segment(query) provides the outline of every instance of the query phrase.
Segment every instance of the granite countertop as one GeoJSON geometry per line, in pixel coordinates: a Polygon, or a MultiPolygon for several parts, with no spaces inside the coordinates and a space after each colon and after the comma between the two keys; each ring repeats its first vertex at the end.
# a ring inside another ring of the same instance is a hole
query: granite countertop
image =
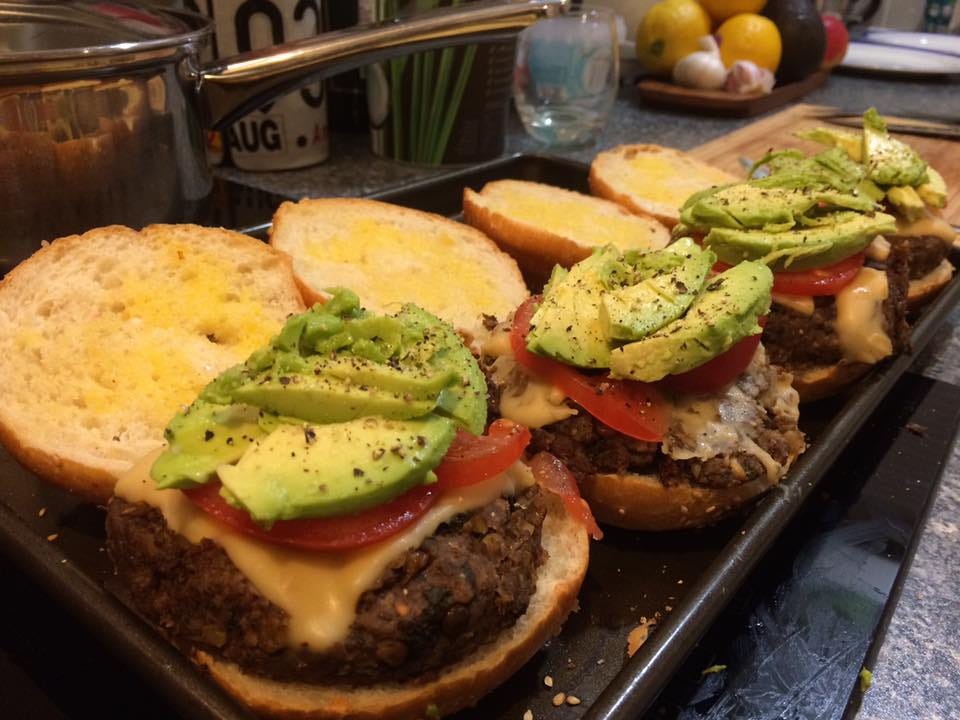
{"type": "MultiPolygon", "coordinates": [[[[874,685],[865,697],[859,716],[865,720],[902,720],[906,718],[960,718],[960,601],[956,592],[960,563],[960,445],[955,444],[901,595],[874,668],[874,685]]],[[[224,168],[219,171],[222,176],[260,189],[289,196],[359,196],[441,173],[437,170],[396,163],[371,156],[365,135],[333,137],[329,162],[302,170],[266,173],[252,173],[224,168]]],[[[698,117],[691,114],[644,108],[631,90],[622,92],[608,124],[592,146],[569,149],[548,149],[524,134],[515,114],[511,114],[506,152],[537,152],[588,162],[600,150],[625,142],[651,142],[687,150],[757,119],[698,117]]],[[[935,83],[835,75],[802,101],[839,107],[857,113],[872,105],[885,114],[928,114],[960,119],[960,85],[943,82],[935,83]]],[[[912,369],[932,378],[960,385],[960,308],[951,315],[937,337],[917,359],[912,369]]]]}

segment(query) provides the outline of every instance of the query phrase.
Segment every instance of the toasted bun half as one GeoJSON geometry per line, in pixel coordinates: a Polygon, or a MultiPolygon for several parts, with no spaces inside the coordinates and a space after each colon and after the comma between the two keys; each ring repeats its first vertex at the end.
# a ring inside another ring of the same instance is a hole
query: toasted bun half
{"type": "Polygon", "coordinates": [[[444,217],[373,200],[355,199],[310,199],[283,203],[274,216],[270,244],[292,258],[295,277],[309,303],[326,297],[325,289],[342,285],[355,291],[368,309],[380,312],[396,311],[405,302],[415,302],[473,338],[483,333],[483,314],[503,317],[516,308],[529,294],[515,261],[478,230],[444,217]]]}
{"type": "Polygon", "coordinates": [[[797,390],[801,403],[805,403],[836,395],[847,386],[860,379],[874,366],[867,363],[848,363],[842,362],[827,366],[819,366],[804,370],[791,370],[793,377],[793,386],[797,390]]]}
{"type": "Polygon", "coordinates": [[[541,541],[549,557],[540,569],[535,592],[524,615],[494,643],[490,643],[446,670],[437,679],[424,683],[390,684],[375,688],[320,686],[272,681],[243,673],[236,665],[220,661],[203,652],[196,653],[195,658],[230,693],[259,714],[269,717],[305,720],[410,720],[427,717],[432,705],[441,717],[473,705],[527,662],[548,639],[557,633],[565,619],[576,607],[576,597],[586,572],[589,552],[587,535],[584,529],[565,512],[558,498],[552,497],[549,512],[544,522],[541,541]]]}
{"type": "Polygon", "coordinates": [[[622,474],[598,474],[586,478],[580,485],[581,494],[586,499],[598,521],[626,529],[653,531],[663,531],[705,526],[712,524],[769,488],[771,484],[765,480],[754,480],[735,487],[718,489],[684,484],[671,487],[664,486],[657,477],[650,475],[622,474]]]}
{"type": "Polygon", "coordinates": [[[548,276],[555,265],[570,266],[588,257],[594,247],[612,244],[622,250],[656,250],[666,246],[670,239],[669,230],[656,220],[631,213],[616,203],[540,183],[512,180],[488,182],[479,193],[465,187],[463,203],[465,221],[488,235],[505,251],[516,258],[522,270],[531,277],[542,278],[548,276]]]}
{"type": "Polygon", "coordinates": [[[652,144],[620,145],[597,155],[591,165],[589,179],[591,193],[618,203],[635,213],[651,216],[671,228],[679,222],[679,209],[692,194],[713,186],[734,182],[740,179],[680,151],[652,144]]]}
{"type": "Polygon", "coordinates": [[[948,259],[944,259],[937,267],[922,277],[909,282],[907,302],[909,310],[916,310],[928,303],[949,283],[953,276],[955,269],[948,259]]]}
{"type": "Polygon", "coordinates": [[[5,397],[0,406],[0,439],[19,461],[42,476],[94,501],[105,501],[111,495],[116,476],[163,442],[163,429],[180,406],[190,403],[205,384],[225,369],[241,361],[278,331],[288,315],[304,309],[287,258],[258,240],[230,231],[187,225],[153,225],[139,232],[117,225],[55,240],[11,271],[0,285],[0,379],[5,397]]]}

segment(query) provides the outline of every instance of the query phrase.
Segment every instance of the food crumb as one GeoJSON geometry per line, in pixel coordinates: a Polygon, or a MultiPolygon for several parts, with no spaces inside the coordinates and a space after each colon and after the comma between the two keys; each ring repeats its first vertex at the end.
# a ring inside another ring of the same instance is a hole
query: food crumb
{"type": "Polygon", "coordinates": [[[46,535],[46,540],[50,542],[56,541],[59,536],[60,535],[58,533],[54,533],[47,536],[46,535]]]}
{"type": "Polygon", "coordinates": [[[566,699],[566,704],[573,706],[579,705],[582,702],[579,698],[573,695],[568,695],[566,699]]]}
{"type": "Polygon", "coordinates": [[[863,666],[859,674],[859,685],[862,693],[866,693],[871,688],[873,681],[873,675],[871,671],[864,667],[863,666]]]}
{"type": "Polygon", "coordinates": [[[605,659],[601,658],[602,659],[598,659],[596,663],[598,665],[602,665],[605,663],[605,659]]]}
{"type": "Polygon", "coordinates": [[[563,704],[566,698],[565,693],[561,692],[555,695],[552,700],[553,706],[558,707],[563,704]]]}
{"type": "Polygon", "coordinates": [[[906,424],[905,427],[908,431],[918,436],[922,437],[926,435],[928,429],[926,426],[916,423],[911,422],[906,424]]]}
{"type": "Polygon", "coordinates": [[[548,675],[546,675],[543,680],[545,686],[549,688],[552,688],[554,684],[552,676],[548,675]]]}
{"type": "Polygon", "coordinates": [[[703,670],[701,674],[704,676],[710,674],[717,673],[727,669],[727,664],[715,664],[703,670]]]}
{"type": "Polygon", "coordinates": [[[522,720],[534,720],[534,716],[532,710],[528,709],[523,713],[522,720]]]}
{"type": "Polygon", "coordinates": [[[38,518],[43,518],[45,515],[47,511],[46,507],[41,507],[38,512],[37,515],[38,518]]]}

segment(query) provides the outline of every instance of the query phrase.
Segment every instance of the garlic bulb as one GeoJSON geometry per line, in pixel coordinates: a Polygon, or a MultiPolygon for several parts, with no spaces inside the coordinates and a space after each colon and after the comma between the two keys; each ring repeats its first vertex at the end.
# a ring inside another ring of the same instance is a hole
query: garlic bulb
{"type": "Polygon", "coordinates": [[[761,92],[768,95],[772,90],[775,82],[774,75],[769,70],[759,67],[751,61],[737,61],[731,67],[724,86],[726,90],[737,93],[752,93],[761,92]]]}
{"type": "Polygon", "coordinates": [[[702,50],[688,55],[677,62],[674,67],[672,75],[674,82],[684,86],[702,89],[716,89],[722,87],[727,77],[727,71],[720,57],[719,48],[714,37],[710,34],[700,38],[698,42],[702,50]]]}

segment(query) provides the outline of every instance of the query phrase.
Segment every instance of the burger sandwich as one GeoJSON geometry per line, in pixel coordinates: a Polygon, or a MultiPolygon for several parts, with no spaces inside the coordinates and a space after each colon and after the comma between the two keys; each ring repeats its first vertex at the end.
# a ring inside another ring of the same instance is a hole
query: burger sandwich
{"type": "Polygon", "coordinates": [[[574,608],[587,565],[589,512],[562,466],[546,454],[518,463],[530,437],[526,429],[503,419],[487,426],[487,389],[478,364],[451,327],[412,304],[389,316],[363,311],[355,294],[339,289],[326,304],[291,318],[270,344],[212,381],[166,428],[166,446],[120,479],[107,513],[107,546],[127,600],[135,609],[243,703],[264,716],[307,718],[412,718],[444,715],[473,703],[525,663],[574,608]]]}
{"type": "Polygon", "coordinates": [[[921,158],[909,145],[889,135],[885,122],[873,108],[864,113],[863,133],[824,127],[798,133],[800,137],[843,149],[852,160],[862,164],[874,195],[883,203],[884,209],[896,218],[896,228],[868,247],[867,254],[877,262],[886,262],[892,250],[906,256],[909,277],[908,302],[910,309],[919,308],[933,298],[952,278],[955,269],[948,256],[957,238],[956,230],[942,218],[941,209],[946,205],[948,190],[941,174],[921,158]]]}
{"type": "Polygon", "coordinates": [[[775,151],[756,164],[768,170],[768,175],[691,195],[681,210],[681,225],[674,231],[690,233],[719,258],[721,268],[745,261],[761,262],[773,270],[772,308],[764,330],[764,343],[771,361],[791,371],[802,402],[834,394],[883,359],[907,347],[910,331],[906,322],[907,260],[902,247],[893,247],[882,264],[869,258],[866,251],[876,238],[895,232],[896,218],[882,211],[876,186],[867,176],[867,169],[836,147],[809,158],[794,150],[775,151]]]}
{"type": "Polygon", "coordinates": [[[549,452],[569,467],[597,519],[616,526],[645,530],[666,530],[711,524],[779,482],[806,445],[798,426],[798,399],[789,374],[769,363],[760,341],[761,324],[769,309],[772,273],[762,262],[743,262],[714,276],[715,254],[685,237],[660,251],[622,253],[609,245],[567,270],[556,268],[542,294],[521,304],[510,323],[502,324],[485,346],[482,363],[496,392],[494,399],[499,415],[529,426],[533,435],[527,453],[549,452]]]}

